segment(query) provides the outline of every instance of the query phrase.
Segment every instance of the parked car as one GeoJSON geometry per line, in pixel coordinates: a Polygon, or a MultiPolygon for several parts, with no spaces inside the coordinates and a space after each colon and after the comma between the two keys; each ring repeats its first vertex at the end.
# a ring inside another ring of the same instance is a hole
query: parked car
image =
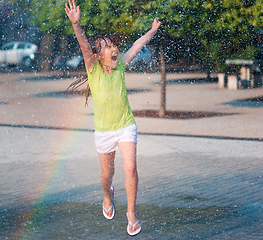
{"type": "MultiPolygon", "coordinates": [[[[149,48],[145,46],[137,55],[127,67],[126,69],[130,71],[145,71],[152,70],[153,67],[156,66],[156,62],[154,58],[153,59],[153,54],[149,48]]],[[[84,67],[84,60],[82,55],[78,56],[76,56],[66,61],[66,66],[67,68],[72,70],[83,69],[84,67]]],[[[121,56],[126,52],[122,51],[121,51],[119,55],[120,56],[121,56]]]]}
{"type": "Polygon", "coordinates": [[[65,64],[68,69],[73,70],[77,70],[84,69],[84,59],[82,55],[78,55],[80,56],[76,56],[68,60],[67,60],[65,64]]]}
{"type": "MultiPolygon", "coordinates": [[[[126,68],[129,71],[139,71],[137,72],[146,71],[151,71],[157,64],[156,60],[154,59],[152,51],[146,46],[145,45],[142,49],[131,62],[126,68]]],[[[126,51],[121,51],[120,54],[121,57],[125,52],[126,51]]]]}
{"type": "Polygon", "coordinates": [[[28,69],[32,66],[35,65],[40,51],[38,48],[38,46],[30,42],[15,41],[17,42],[12,42],[4,44],[2,47],[0,51],[0,65],[9,65],[7,66],[14,65],[19,66],[23,68],[28,69]]]}

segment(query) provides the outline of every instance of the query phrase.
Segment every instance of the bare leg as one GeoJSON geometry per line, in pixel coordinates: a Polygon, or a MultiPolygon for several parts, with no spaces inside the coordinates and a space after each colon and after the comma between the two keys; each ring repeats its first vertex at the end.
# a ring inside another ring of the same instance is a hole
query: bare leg
{"type": "MultiPolygon", "coordinates": [[[[115,151],[107,154],[103,154],[99,153],[99,157],[101,166],[101,182],[104,194],[104,198],[103,205],[106,209],[109,209],[111,205],[112,200],[111,197],[111,193],[110,188],[111,186],[114,173],[114,167],[115,151]]],[[[109,212],[104,212],[109,216],[113,215],[112,214],[112,208],[109,212]]]]}
{"type": "MultiPolygon", "coordinates": [[[[118,145],[123,158],[123,164],[125,175],[125,183],[127,198],[127,207],[128,217],[129,221],[133,224],[134,224],[138,221],[135,211],[135,207],[137,195],[138,181],[138,177],[136,161],[136,143],[132,142],[119,142],[118,145]]],[[[131,232],[135,231],[138,227],[139,229],[139,224],[138,224],[133,227],[129,225],[130,231],[131,232]]]]}

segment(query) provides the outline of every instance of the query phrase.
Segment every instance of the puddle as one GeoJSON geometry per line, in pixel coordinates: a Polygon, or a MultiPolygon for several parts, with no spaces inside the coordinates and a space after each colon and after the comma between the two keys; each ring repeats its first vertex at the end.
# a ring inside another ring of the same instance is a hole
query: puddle
{"type": "MultiPolygon", "coordinates": [[[[73,202],[66,202],[63,203],[35,205],[23,209],[17,207],[6,209],[0,209],[0,237],[7,239],[122,239],[127,236],[126,232],[127,222],[125,215],[126,210],[126,206],[116,204],[116,215],[114,219],[110,221],[103,218],[101,204],[93,204],[73,202]]],[[[234,207],[236,206],[220,207],[214,206],[210,207],[190,208],[186,207],[182,208],[172,207],[161,207],[153,205],[137,205],[137,211],[144,230],[137,236],[142,239],[165,239],[184,238],[182,239],[204,238],[245,226],[251,224],[252,217],[256,221],[260,216],[255,217],[253,212],[258,212],[258,208],[253,205],[246,208],[234,207]]]]}

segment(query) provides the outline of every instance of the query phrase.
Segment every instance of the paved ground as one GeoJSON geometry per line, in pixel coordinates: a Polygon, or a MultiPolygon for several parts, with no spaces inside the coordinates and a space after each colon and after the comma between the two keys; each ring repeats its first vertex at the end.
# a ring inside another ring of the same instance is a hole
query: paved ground
{"type": "MultiPolygon", "coordinates": [[[[263,239],[263,200],[262,161],[263,153],[262,142],[263,128],[262,101],[246,100],[255,97],[259,99],[263,96],[263,88],[234,91],[218,89],[217,84],[180,82],[171,81],[167,88],[167,109],[178,111],[202,111],[232,113],[236,114],[218,117],[182,120],[143,118],[136,118],[139,133],[138,154],[138,168],[140,181],[138,197],[138,212],[144,230],[136,238],[145,239],[263,239]]],[[[0,117],[0,157],[0,239],[128,239],[126,232],[127,221],[125,217],[126,199],[124,185],[124,177],[120,153],[116,156],[116,173],[114,178],[116,215],[113,221],[107,221],[101,214],[102,193],[99,178],[100,168],[93,140],[93,108],[91,99],[89,108],[84,108],[84,97],[60,94],[74,79],[51,77],[47,78],[45,73],[0,74],[0,117]]],[[[149,109],[158,109],[160,100],[158,81],[160,76],[156,74],[127,74],[127,86],[136,93],[128,95],[133,110],[149,109]]],[[[192,78],[197,79],[205,76],[201,74],[170,74],[168,80],[192,78]]],[[[60,73],[53,73],[56,77],[60,73]]]]}

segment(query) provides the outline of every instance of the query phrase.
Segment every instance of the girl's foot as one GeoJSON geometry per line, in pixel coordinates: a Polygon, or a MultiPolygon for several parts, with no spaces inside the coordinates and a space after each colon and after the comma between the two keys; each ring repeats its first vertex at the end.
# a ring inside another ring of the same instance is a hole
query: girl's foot
{"type": "Polygon", "coordinates": [[[103,213],[104,217],[110,220],[113,219],[114,215],[115,215],[115,211],[114,206],[112,203],[109,209],[106,209],[103,205],[103,213]]]}
{"type": "Polygon", "coordinates": [[[128,213],[127,211],[126,215],[128,220],[127,233],[131,236],[137,235],[141,230],[141,226],[139,220],[138,220],[136,212],[132,212],[128,213]]]}
{"type": "Polygon", "coordinates": [[[108,209],[105,207],[104,206],[104,201],[103,204],[103,213],[104,217],[110,220],[114,218],[115,212],[114,203],[113,205],[114,191],[112,186],[111,189],[111,204],[109,208],[108,209]]]}

